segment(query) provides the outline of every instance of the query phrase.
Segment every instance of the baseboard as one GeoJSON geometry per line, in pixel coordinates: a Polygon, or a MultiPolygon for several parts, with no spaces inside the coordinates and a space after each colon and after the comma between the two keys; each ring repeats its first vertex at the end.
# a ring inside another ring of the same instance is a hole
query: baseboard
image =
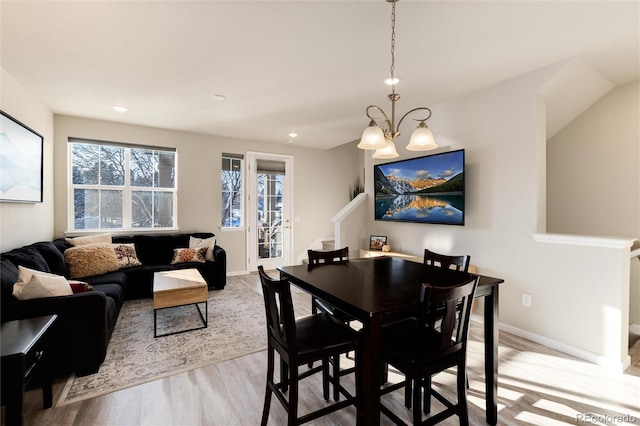
{"type": "Polygon", "coordinates": [[[237,276],[250,274],[250,272],[248,271],[235,271],[231,272],[227,272],[226,275],[226,276],[230,277],[231,276],[237,276]]]}
{"type": "Polygon", "coordinates": [[[629,331],[634,334],[639,335],[640,335],[640,324],[629,324],[629,331]]]}
{"type": "Polygon", "coordinates": [[[500,323],[499,328],[500,330],[523,338],[550,348],[584,360],[603,367],[609,371],[621,373],[630,366],[631,359],[628,354],[621,360],[607,357],[554,340],[504,323],[500,323]]]}

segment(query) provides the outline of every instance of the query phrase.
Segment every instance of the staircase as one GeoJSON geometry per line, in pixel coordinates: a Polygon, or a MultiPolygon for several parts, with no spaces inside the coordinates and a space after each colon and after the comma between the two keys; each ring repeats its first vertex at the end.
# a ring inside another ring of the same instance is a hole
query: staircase
{"type": "Polygon", "coordinates": [[[355,257],[361,247],[367,247],[368,241],[368,236],[366,226],[366,203],[364,202],[367,198],[367,193],[361,193],[352,200],[331,219],[334,224],[334,236],[330,237],[318,238],[297,257],[297,264],[307,263],[307,249],[320,250],[333,250],[337,247],[350,247],[350,257],[355,257]]]}

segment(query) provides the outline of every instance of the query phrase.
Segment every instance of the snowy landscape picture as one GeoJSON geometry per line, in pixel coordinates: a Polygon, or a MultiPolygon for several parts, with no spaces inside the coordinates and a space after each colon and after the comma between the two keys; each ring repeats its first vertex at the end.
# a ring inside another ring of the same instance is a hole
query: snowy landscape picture
{"type": "Polygon", "coordinates": [[[43,137],[5,113],[0,110],[0,201],[21,202],[42,202],[43,164],[43,137]]]}

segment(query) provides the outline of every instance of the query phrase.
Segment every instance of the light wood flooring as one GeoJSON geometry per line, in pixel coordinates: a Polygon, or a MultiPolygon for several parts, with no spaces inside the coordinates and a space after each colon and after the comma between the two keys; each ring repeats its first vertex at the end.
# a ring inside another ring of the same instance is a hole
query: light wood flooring
{"type": "MultiPolygon", "coordinates": [[[[54,408],[42,410],[41,391],[36,388],[25,393],[24,405],[25,425],[256,425],[260,423],[265,385],[266,351],[257,353],[180,374],[102,396],[61,407],[55,405],[65,383],[65,378],[58,379],[54,385],[54,408]]],[[[611,373],[600,367],[555,351],[501,331],[499,353],[499,408],[498,417],[500,425],[621,424],[640,424],[640,342],[635,343],[631,353],[633,365],[623,374],[611,373]]],[[[470,388],[468,394],[471,425],[485,425],[482,332],[481,325],[473,323],[471,331],[468,356],[470,388]]],[[[302,382],[300,393],[300,412],[323,406],[320,377],[311,377],[302,382]]],[[[315,425],[355,425],[355,408],[349,407],[311,423],[315,425]]],[[[401,390],[383,397],[383,402],[408,421],[411,413],[403,407],[403,394],[401,390]]],[[[310,314],[310,296],[292,286],[297,315],[310,314]]],[[[274,396],[268,425],[286,425],[286,413],[274,396]]],[[[453,381],[454,374],[444,373],[434,377],[434,384],[446,393],[453,381]]],[[[246,285],[259,290],[257,273],[241,277],[246,285]]],[[[352,377],[344,377],[343,381],[350,390],[354,385],[352,377]]],[[[457,418],[451,418],[441,424],[458,425],[457,418]]],[[[387,425],[392,423],[382,415],[381,424],[387,425]]],[[[392,373],[389,378],[395,382],[400,377],[392,373]]],[[[1,419],[4,425],[4,406],[1,419]]],[[[342,363],[348,366],[349,358],[342,363]]]]}

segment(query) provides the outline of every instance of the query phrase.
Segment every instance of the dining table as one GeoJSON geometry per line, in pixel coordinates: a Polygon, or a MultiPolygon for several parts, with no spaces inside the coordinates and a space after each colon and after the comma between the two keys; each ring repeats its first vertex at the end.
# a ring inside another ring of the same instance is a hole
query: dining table
{"type": "Polygon", "coordinates": [[[281,278],[286,278],[292,284],[314,296],[322,299],[355,318],[362,323],[361,340],[356,357],[357,373],[357,393],[359,401],[357,412],[357,424],[371,426],[380,424],[380,390],[382,383],[382,330],[384,325],[412,316],[419,302],[422,283],[445,286],[461,283],[471,275],[479,276],[475,297],[484,299],[484,330],[486,405],[486,422],[491,425],[497,424],[498,334],[498,289],[503,279],[445,269],[395,257],[382,256],[369,258],[354,259],[341,263],[314,265],[307,264],[277,267],[281,278]]]}

